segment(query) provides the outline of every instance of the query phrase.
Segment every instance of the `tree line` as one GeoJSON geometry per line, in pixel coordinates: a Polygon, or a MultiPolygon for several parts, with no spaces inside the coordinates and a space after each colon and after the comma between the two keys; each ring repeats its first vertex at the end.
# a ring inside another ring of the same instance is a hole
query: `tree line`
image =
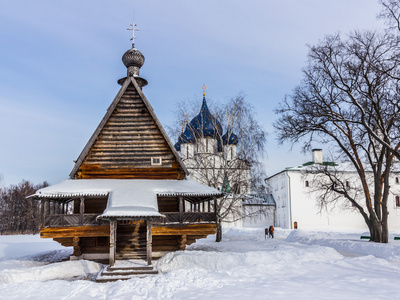
{"type": "Polygon", "coordinates": [[[33,194],[39,189],[50,185],[46,182],[36,185],[26,180],[22,180],[19,184],[6,187],[0,187],[0,235],[13,234],[35,234],[39,232],[40,216],[40,202],[26,197],[33,194]]]}

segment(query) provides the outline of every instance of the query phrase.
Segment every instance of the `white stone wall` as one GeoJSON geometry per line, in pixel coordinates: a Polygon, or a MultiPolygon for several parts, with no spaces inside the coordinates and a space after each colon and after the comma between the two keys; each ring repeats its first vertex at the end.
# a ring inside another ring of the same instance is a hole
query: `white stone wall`
{"type": "MultiPolygon", "coordinates": [[[[268,180],[270,190],[276,201],[276,226],[284,228],[293,228],[296,221],[298,229],[328,229],[332,230],[351,229],[361,229],[368,230],[364,220],[358,211],[357,211],[344,199],[338,201],[334,207],[331,205],[326,209],[320,210],[318,204],[318,193],[313,191],[315,182],[310,177],[306,177],[302,172],[286,170],[274,176],[268,180]],[[305,184],[307,179],[309,187],[305,184]]],[[[389,219],[389,230],[400,231],[400,207],[396,207],[396,196],[400,196],[400,176],[396,175],[392,175],[390,179],[391,190],[388,201],[389,219]],[[399,177],[399,183],[396,183],[395,176],[399,177]]],[[[356,173],[344,173],[345,178],[352,184],[356,184],[358,177],[356,173]]]]}

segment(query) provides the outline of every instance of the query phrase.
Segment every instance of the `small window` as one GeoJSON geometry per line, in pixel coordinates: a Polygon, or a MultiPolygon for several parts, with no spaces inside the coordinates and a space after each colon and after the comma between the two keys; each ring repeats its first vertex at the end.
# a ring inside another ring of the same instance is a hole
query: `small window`
{"type": "Polygon", "coordinates": [[[346,189],[350,189],[350,182],[348,181],[346,181],[346,189]]]}
{"type": "Polygon", "coordinates": [[[307,179],[305,182],[305,187],[309,187],[309,181],[307,179]]]}
{"type": "Polygon", "coordinates": [[[395,183],[398,184],[400,183],[399,181],[399,177],[395,177],[395,183]]]}
{"type": "Polygon", "coordinates": [[[152,157],[151,160],[151,165],[162,165],[162,161],[161,157],[152,157]]]}
{"type": "Polygon", "coordinates": [[[395,199],[396,203],[396,207],[400,207],[400,196],[396,196],[395,199]]]}

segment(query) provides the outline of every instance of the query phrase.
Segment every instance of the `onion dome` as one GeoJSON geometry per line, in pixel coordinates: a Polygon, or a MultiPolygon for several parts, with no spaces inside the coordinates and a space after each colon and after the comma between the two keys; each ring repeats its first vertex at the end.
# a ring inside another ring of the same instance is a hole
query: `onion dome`
{"type": "Polygon", "coordinates": [[[178,143],[180,144],[184,144],[189,143],[194,144],[195,142],[195,137],[191,129],[189,123],[186,127],[185,131],[181,133],[181,134],[178,139],[178,143]]]}
{"type": "Polygon", "coordinates": [[[205,137],[218,138],[222,133],[222,127],[220,123],[210,112],[206,103],[205,94],[203,94],[203,101],[201,109],[199,114],[191,120],[190,125],[194,132],[196,136],[200,138],[205,137]]]}
{"type": "Polygon", "coordinates": [[[181,149],[180,143],[178,141],[174,146],[174,148],[177,150],[175,151],[180,151],[181,149]]]}
{"type": "MultiPolygon", "coordinates": [[[[141,29],[135,28],[136,24],[133,22],[128,30],[132,30],[132,36],[131,40],[133,41],[132,48],[125,52],[122,57],[122,61],[127,69],[127,78],[133,76],[140,87],[144,87],[148,84],[147,80],[143,79],[144,78],[139,77],[139,72],[145,61],[145,57],[139,50],[135,48],[134,42],[136,37],[134,32],[141,29]]],[[[126,77],[121,79],[117,81],[121,86],[125,81],[126,77]]]]}
{"type": "Polygon", "coordinates": [[[124,64],[127,68],[131,66],[135,66],[139,68],[140,68],[143,66],[145,59],[144,55],[137,49],[133,46],[132,49],[129,50],[125,52],[122,58],[122,60],[124,64]]]}
{"type": "Polygon", "coordinates": [[[128,75],[131,74],[134,76],[139,76],[139,69],[143,66],[145,59],[144,55],[137,49],[136,49],[133,44],[132,49],[131,49],[125,52],[122,58],[123,64],[127,67],[128,71],[128,75]]]}
{"type": "Polygon", "coordinates": [[[223,145],[237,145],[238,143],[238,139],[237,135],[234,134],[231,129],[229,125],[227,131],[222,137],[223,145]]]}

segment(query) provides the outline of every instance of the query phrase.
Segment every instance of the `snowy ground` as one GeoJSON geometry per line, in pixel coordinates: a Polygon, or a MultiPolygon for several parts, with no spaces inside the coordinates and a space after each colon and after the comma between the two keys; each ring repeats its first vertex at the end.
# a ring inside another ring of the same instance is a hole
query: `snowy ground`
{"type": "Polygon", "coordinates": [[[400,298],[400,241],[394,241],[392,236],[389,244],[377,244],[358,239],[362,233],[345,233],[276,230],[276,238],[264,240],[263,229],[231,229],[224,233],[224,241],[216,244],[211,237],[197,242],[186,250],[166,255],[155,264],[161,273],[157,275],[110,283],[95,284],[92,280],[102,266],[96,263],[85,261],[61,261],[69,256],[70,251],[47,239],[41,239],[37,236],[0,236],[0,299],[174,299],[393,299],[400,298]]]}

